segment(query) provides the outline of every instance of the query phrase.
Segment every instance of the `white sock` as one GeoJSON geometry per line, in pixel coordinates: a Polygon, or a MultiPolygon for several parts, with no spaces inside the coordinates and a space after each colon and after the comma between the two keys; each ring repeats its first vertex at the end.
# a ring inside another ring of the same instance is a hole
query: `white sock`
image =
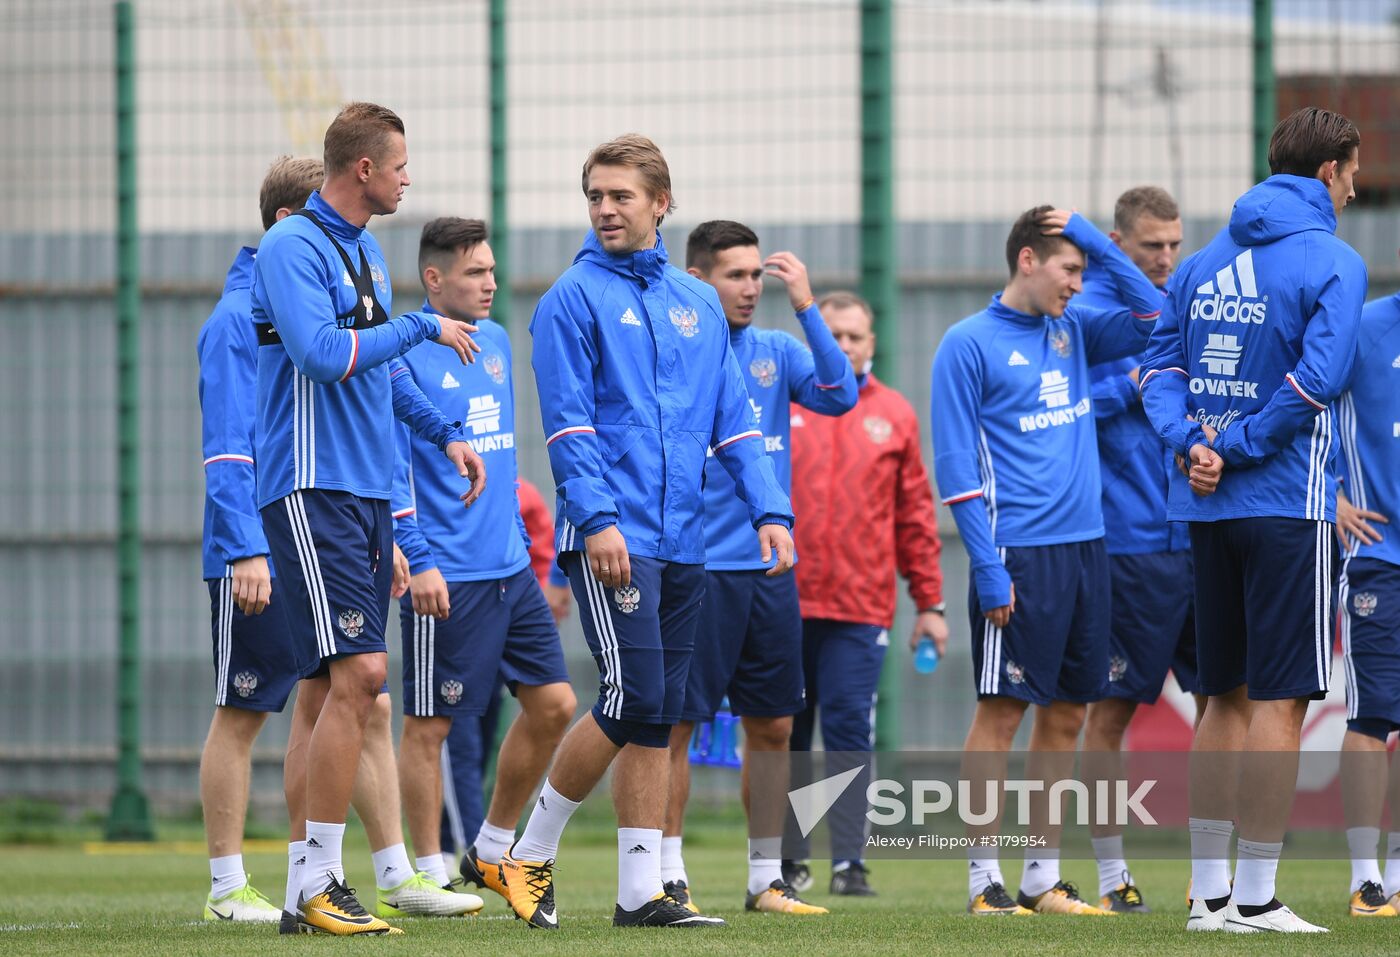
{"type": "Polygon", "coordinates": [[[1211,900],[1230,896],[1231,889],[1228,865],[1230,840],[1234,827],[1232,821],[1192,818],[1189,823],[1192,864],[1192,896],[1196,899],[1211,900]]]}
{"type": "Polygon", "coordinates": [[[1350,892],[1358,891],[1362,883],[1369,881],[1381,884],[1382,879],[1376,855],[1380,832],[1378,827],[1354,827],[1347,829],[1346,834],[1348,846],[1350,851],[1352,876],[1350,892]]]}
{"type": "Polygon", "coordinates": [[[1100,896],[1107,895],[1123,884],[1132,884],[1131,877],[1123,852],[1123,835],[1118,835],[1091,838],[1091,842],[1098,866],[1100,896]]]}
{"type": "Polygon", "coordinates": [[[618,828],[618,894],[617,903],[625,910],[635,910],[662,892],[661,869],[661,847],[662,833],[660,829],[629,828],[618,828]]]}
{"type": "Polygon", "coordinates": [[[326,889],[330,875],[344,884],[344,873],[342,859],[342,847],[345,823],[324,823],[307,820],[306,862],[302,870],[302,885],[305,899],[309,900],[326,889]]]}
{"type": "Polygon", "coordinates": [[[542,861],[553,860],[557,855],[560,837],[571,816],[581,803],[571,801],[556,791],[548,780],[546,780],[522,835],[516,843],[514,859],[528,861],[542,861]]]}
{"type": "Polygon", "coordinates": [[[974,856],[975,852],[969,856],[969,900],[973,899],[984,891],[988,885],[993,883],[1005,885],[997,856],[985,856],[985,849],[978,849],[984,852],[982,856],[974,856]]]}
{"type": "Polygon", "coordinates": [[[515,840],[515,833],[513,829],[497,827],[484,820],[475,839],[476,856],[484,863],[496,864],[515,840]]]}
{"type": "Polygon", "coordinates": [[[459,869],[460,862],[455,858],[453,853],[449,852],[443,852],[440,856],[441,864],[443,868],[443,873],[451,875],[459,869]]]}
{"type": "Polygon", "coordinates": [[[1260,906],[1268,903],[1275,898],[1276,873],[1283,846],[1282,842],[1261,842],[1247,841],[1241,837],[1237,843],[1238,856],[1234,887],[1230,898],[1235,905],[1260,906]]]}
{"type": "Polygon", "coordinates": [[[661,875],[664,883],[669,883],[675,881],[682,881],[688,883],[683,857],[683,836],[663,837],[661,844],[661,875]]]}
{"type": "Polygon", "coordinates": [[[217,900],[246,886],[247,879],[241,854],[209,859],[211,878],[210,898],[217,900]]]}
{"type": "Polygon", "coordinates": [[[1035,897],[1049,890],[1060,881],[1059,848],[1040,848],[1035,856],[1027,855],[1024,860],[1020,891],[1028,897],[1035,897]]]}
{"type": "Polygon", "coordinates": [[[782,836],[763,838],[750,838],[748,844],[748,893],[757,894],[769,888],[773,882],[782,880],[781,865],[781,850],[782,836]]]}
{"type": "Polygon", "coordinates": [[[301,888],[302,881],[301,877],[307,854],[306,841],[288,842],[288,873],[284,898],[284,911],[294,915],[298,912],[298,898],[301,888]]]}
{"type": "Polygon", "coordinates": [[[430,854],[414,858],[416,870],[429,875],[437,886],[447,886],[450,880],[448,869],[442,854],[430,854]]]}
{"type": "Polygon", "coordinates": [[[1387,895],[1392,895],[1400,891],[1400,831],[1392,831],[1387,834],[1386,846],[1387,850],[1384,883],[1384,889],[1387,895]]]}
{"type": "Polygon", "coordinates": [[[376,884],[379,889],[388,890],[398,886],[413,877],[416,872],[408,857],[405,844],[400,843],[372,852],[373,867],[376,878],[376,884]]]}

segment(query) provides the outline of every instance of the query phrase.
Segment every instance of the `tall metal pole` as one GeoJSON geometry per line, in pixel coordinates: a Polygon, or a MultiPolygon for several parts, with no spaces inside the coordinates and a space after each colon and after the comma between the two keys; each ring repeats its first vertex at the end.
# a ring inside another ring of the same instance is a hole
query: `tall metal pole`
{"type": "Polygon", "coordinates": [[[139,505],[139,444],[140,274],[137,205],[137,122],[135,20],[131,1],[115,3],[116,70],[117,216],[117,408],[118,430],[117,457],[119,521],[118,530],[118,625],[119,633],[117,713],[118,752],[117,785],[106,826],[108,840],[151,840],[154,834],[143,786],[140,747],[139,619],[141,547],[139,505]]]}
{"type": "Polygon", "coordinates": [[[1274,44],[1273,19],[1273,0],[1253,0],[1253,112],[1252,116],[1253,162],[1252,167],[1254,182],[1262,181],[1270,175],[1268,156],[1269,141],[1276,121],[1276,85],[1273,60],[1274,44]]]}
{"type": "Polygon", "coordinates": [[[491,0],[489,8],[490,51],[489,56],[491,240],[496,263],[496,277],[499,288],[493,303],[492,318],[504,325],[508,323],[511,308],[508,203],[508,154],[507,143],[508,121],[507,102],[507,0],[491,0]]]}
{"type": "MultiPolygon", "coordinates": [[[[872,305],[877,343],[874,369],[881,379],[892,384],[896,381],[900,348],[899,321],[898,255],[894,209],[893,42],[893,0],[860,0],[861,161],[860,282],[862,295],[872,305]]],[[[888,654],[880,681],[876,718],[876,749],[893,750],[898,748],[899,676],[902,670],[888,654]]]]}

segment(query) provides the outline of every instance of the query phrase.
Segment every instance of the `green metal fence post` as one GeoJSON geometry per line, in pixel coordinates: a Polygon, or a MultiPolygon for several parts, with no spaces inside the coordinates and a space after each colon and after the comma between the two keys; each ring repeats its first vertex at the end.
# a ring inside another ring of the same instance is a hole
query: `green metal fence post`
{"type": "MultiPolygon", "coordinates": [[[[860,0],[861,163],[860,280],[862,294],[873,308],[877,338],[875,371],[883,381],[895,383],[898,348],[898,251],[896,246],[894,208],[893,51],[893,0],[860,0]]],[[[898,748],[899,682],[899,650],[896,646],[893,655],[887,655],[880,683],[876,719],[876,747],[884,751],[898,748]]]]}
{"type": "Polygon", "coordinates": [[[491,0],[489,10],[490,53],[489,58],[491,237],[496,264],[497,293],[493,302],[492,318],[505,325],[509,322],[511,305],[508,207],[507,92],[507,0],[491,0]]]}
{"type": "Polygon", "coordinates": [[[1270,174],[1268,159],[1269,140],[1276,122],[1276,81],[1273,58],[1274,44],[1273,17],[1273,0],[1253,0],[1253,109],[1252,116],[1253,150],[1253,177],[1256,182],[1266,179],[1270,174]]]}
{"type": "Polygon", "coordinates": [[[140,335],[139,322],[140,300],[137,204],[136,81],[135,28],[132,2],[115,3],[116,67],[117,221],[117,390],[118,445],[117,452],[119,515],[118,542],[118,750],[117,785],[106,826],[108,840],[151,840],[154,835],[141,778],[139,671],[139,575],[141,559],[139,516],[139,424],[138,419],[140,335]]]}

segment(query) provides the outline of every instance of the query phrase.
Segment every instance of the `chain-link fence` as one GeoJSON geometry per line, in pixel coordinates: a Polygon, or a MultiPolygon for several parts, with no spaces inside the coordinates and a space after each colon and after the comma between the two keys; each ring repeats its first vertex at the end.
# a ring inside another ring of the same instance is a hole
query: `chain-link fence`
{"type": "MultiPolygon", "coordinates": [[[[1169,187],[1183,206],[1190,249],[1217,227],[1255,172],[1257,128],[1305,101],[1348,111],[1363,129],[1361,206],[1343,228],[1370,263],[1376,294],[1399,280],[1387,206],[1400,186],[1400,50],[1391,3],[1380,0],[1020,0],[700,0],[663,4],[632,0],[403,0],[136,0],[133,99],[119,101],[113,4],[91,0],[13,0],[0,10],[0,116],[7,131],[0,158],[8,193],[0,229],[0,398],[0,652],[0,793],[38,793],[98,804],[112,791],[118,620],[117,211],[119,115],[135,116],[135,199],[139,236],[140,714],[148,789],[166,805],[194,801],[196,758],[210,711],[209,614],[198,561],[202,485],[194,339],[239,245],[258,241],[257,184],[274,156],[319,153],[321,133],[341,102],[364,98],[391,105],[406,121],[413,183],[398,214],[373,224],[397,281],[399,311],[418,305],[413,273],[419,225],[438,214],[490,217],[508,238],[509,325],[519,356],[529,355],[526,322],[538,294],[569,262],[588,225],[577,176],[588,148],[622,131],[645,131],[667,152],[678,205],[665,239],[678,252],[688,226],[713,217],[750,222],[767,249],[790,248],[809,263],[818,290],[860,284],[863,196],[888,185],[900,298],[881,326],[882,368],[927,420],[929,362],[942,332],[1001,285],[1004,231],[1018,211],[1044,201],[1080,208],[1106,227],[1119,191],[1145,181],[1169,187]],[[862,108],[884,94],[893,104],[886,127],[862,108]],[[870,16],[888,12],[894,28],[885,40],[869,35],[870,16]],[[885,166],[868,162],[871,138],[893,142],[885,166]],[[1255,10],[1273,7],[1272,31],[1256,29],[1255,10]],[[1278,105],[1257,123],[1256,102],[1278,105]]],[[[904,746],[957,746],[971,717],[965,559],[949,516],[941,514],[952,639],[946,662],[931,679],[900,666],[887,688],[899,705],[890,716],[904,746]]],[[[551,487],[528,362],[517,363],[522,474],[551,487]]],[[[285,725],[275,722],[259,741],[259,789],[275,799],[276,763],[285,725]]],[[[581,700],[591,700],[595,674],[574,624],[564,636],[581,700]]],[[[908,602],[890,640],[893,664],[907,663],[908,602]]],[[[758,322],[789,324],[780,295],[768,292],[758,322]]]]}

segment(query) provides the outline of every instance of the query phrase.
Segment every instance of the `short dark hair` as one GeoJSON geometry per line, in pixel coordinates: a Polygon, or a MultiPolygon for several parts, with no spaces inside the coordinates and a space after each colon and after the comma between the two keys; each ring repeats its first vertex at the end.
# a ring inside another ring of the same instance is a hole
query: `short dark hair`
{"type": "Polygon", "coordinates": [[[858,308],[864,312],[871,322],[873,329],[874,319],[873,310],[868,301],[857,293],[845,290],[835,290],[822,295],[817,301],[817,305],[820,312],[824,312],[828,309],[858,308]]]}
{"type": "Polygon", "coordinates": [[[268,170],[261,185],[259,199],[260,212],[264,230],[270,229],[277,221],[277,210],[285,208],[295,211],[303,208],[312,191],[321,186],[324,180],[324,168],[321,160],[313,157],[299,157],[283,156],[275,160],[268,170]]]}
{"type": "Polygon", "coordinates": [[[439,217],[428,222],[423,228],[420,238],[418,257],[418,269],[420,277],[430,264],[444,269],[449,261],[460,251],[468,250],[488,240],[488,228],[483,220],[454,217],[439,217]]]}
{"type": "Polygon", "coordinates": [[[326,131],[324,139],[324,162],[328,176],[340,173],[351,167],[360,159],[366,157],[378,163],[387,151],[390,138],[394,133],[405,134],[405,128],[402,119],[389,108],[366,102],[352,102],[341,109],[326,131]]]}
{"type": "Polygon", "coordinates": [[[759,245],[758,238],[752,229],[738,222],[723,220],[710,220],[697,225],[691,232],[687,241],[686,258],[686,268],[693,268],[707,274],[713,267],[716,254],[731,248],[759,245]]]}
{"type": "Polygon", "coordinates": [[[1158,186],[1145,185],[1132,188],[1121,194],[1115,204],[1114,217],[1114,227],[1116,231],[1125,235],[1131,233],[1139,217],[1146,215],[1169,223],[1180,218],[1180,211],[1176,202],[1166,190],[1158,186]]]}
{"type": "Polygon", "coordinates": [[[1010,275],[1016,275],[1020,250],[1027,247],[1031,248],[1037,259],[1042,262],[1059,251],[1062,244],[1074,245],[1061,235],[1044,235],[1039,221],[1056,207],[1044,204],[1023,212],[1015,221],[1006,241],[1006,259],[1010,275]]]}
{"type": "Polygon", "coordinates": [[[1360,145],[1360,133],[1355,124],[1343,114],[1315,107],[1304,107],[1294,112],[1278,123],[1271,136],[1268,153],[1271,172],[1275,174],[1288,174],[1313,178],[1323,164],[1331,161],[1346,162],[1360,145]]]}
{"type": "MultiPolygon", "coordinates": [[[[597,146],[590,152],[582,169],[582,190],[587,195],[590,175],[595,166],[602,165],[630,167],[638,170],[647,189],[655,196],[665,194],[668,200],[667,215],[676,209],[668,164],[658,146],[650,139],[640,134],[625,134],[597,146]]],[[[658,227],[665,217],[664,213],[657,221],[658,227]]]]}

